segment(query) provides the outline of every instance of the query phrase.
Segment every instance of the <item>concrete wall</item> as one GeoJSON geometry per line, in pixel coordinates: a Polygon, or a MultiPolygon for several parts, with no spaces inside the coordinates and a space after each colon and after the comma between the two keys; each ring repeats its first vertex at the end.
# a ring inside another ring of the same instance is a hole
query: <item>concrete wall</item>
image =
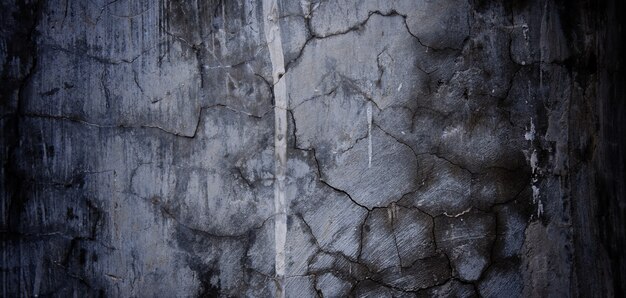
{"type": "Polygon", "coordinates": [[[253,0],[225,1],[100,1],[2,1],[0,8],[1,185],[0,198],[2,297],[50,296],[73,297],[275,296],[466,297],[607,297],[625,295],[626,262],[624,255],[625,190],[623,40],[619,19],[625,6],[617,1],[475,1],[457,0],[329,1],[253,0]]]}

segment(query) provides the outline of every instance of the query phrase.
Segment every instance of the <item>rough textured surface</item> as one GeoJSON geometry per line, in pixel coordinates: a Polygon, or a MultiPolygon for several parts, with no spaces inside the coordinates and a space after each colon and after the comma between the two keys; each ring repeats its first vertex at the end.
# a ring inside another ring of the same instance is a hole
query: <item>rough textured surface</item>
{"type": "Polygon", "coordinates": [[[624,31],[618,24],[625,11],[620,1],[554,0],[490,1],[486,0],[300,1],[275,0],[206,1],[1,0],[0,7],[0,153],[2,157],[0,201],[2,297],[59,296],[152,297],[156,296],[419,297],[620,297],[626,295],[625,174],[624,31]]]}

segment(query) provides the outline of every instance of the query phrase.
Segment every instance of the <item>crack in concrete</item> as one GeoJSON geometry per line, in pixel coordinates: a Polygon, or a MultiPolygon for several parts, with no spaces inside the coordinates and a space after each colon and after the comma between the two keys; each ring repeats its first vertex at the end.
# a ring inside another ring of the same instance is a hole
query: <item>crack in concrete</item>
{"type": "Polygon", "coordinates": [[[101,64],[109,65],[132,64],[138,59],[142,57],[145,54],[162,45],[168,43],[168,41],[160,41],[155,45],[150,47],[143,50],[138,54],[134,56],[129,59],[128,58],[116,59],[107,57],[103,57],[89,54],[86,51],[82,52],[78,52],[67,49],[57,45],[51,44],[42,44],[40,49],[49,49],[62,52],[68,54],[87,58],[95,61],[101,64]]]}
{"type": "Polygon", "coordinates": [[[295,58],[294,58],[288,62],[285,67],[286,71],[289,71],[293,64],[299,60],[308,44],[314,40],[321,40],[335,36],[344,35],[354,31],[359,31],[363,29],[373,15],[377,15],[385,17],[392,17],[399,16],[403,18],[404,22],[407,32],[417,40],[420,45],[430,50],[435,51],[441,51],[450,50],[459,51],[460,49],[447,48],[443,48],[439,49],[431,47],[422,43],[418,37],[410,31],[406,22],[406,15],[400,14],[394,10],[390,11],[392,12],[386,13],[379,11],[372,11],[368,12],[368,15],[365,20],[362,21],[357,24],[352,26],[345,30],[331,33],[324,35],[316,35],[311,29],[310,18],[307,19],[306,25],[310,35],[304,43],[298,52],[295,58]]]}
{"type": "Polygon", "coordinates": [[[199,112],[193,134],[186,134],[177,132],[173,132],[160,126],[144,124],[144,125],[135,126],[123,124],[112,125],[108,125],[91,122],[76,116],[55,115],[23,112],[19,116],[25,117],[55,120],[66,121],[83,124],[84,125],[107,129],[155,129],[167,134],[189,139],[194,139],[197,135],[202,123],[203,117],[206,110],[218,108],[222,108],[234,112],[243,114],[256,119],[262,119],[267,114],[271,112],[271,109],[261,115],[255,115],[244,111],[238,110],[227,105],[221,104],[215,104],[209,106],[201,107],[199,112]]]}

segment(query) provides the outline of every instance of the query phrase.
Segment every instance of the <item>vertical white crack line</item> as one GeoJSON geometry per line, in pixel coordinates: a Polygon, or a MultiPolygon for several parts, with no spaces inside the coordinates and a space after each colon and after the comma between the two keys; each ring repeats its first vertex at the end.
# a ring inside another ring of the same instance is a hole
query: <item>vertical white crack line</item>
{"type": "Polygon", "coordinates": [[[368,133],[368,168],[371,168],[372,162],[372,103],[369,101],[367,101],[367,108],[366,106],[367,111],[368,133]]]}
{"type": "Polygon", "coordinates": [[[275,245],[275,267],[276,297],[285,297],[285,289],[286,255],[285,255],[287,227],[287,207],[285,189],[285,181],[287,162],[287,95],[285,79],[282,75],[285,73],[284,60],[279,22],[279,13],[277,0],[263,0],[264,30],[269,50],[270,58],[272,65],[272,71],[273,87],[275,103],[274,111],[275,117],[274,151],[275,163],[274,199],[275,211],[274,225],[275,245]]]}

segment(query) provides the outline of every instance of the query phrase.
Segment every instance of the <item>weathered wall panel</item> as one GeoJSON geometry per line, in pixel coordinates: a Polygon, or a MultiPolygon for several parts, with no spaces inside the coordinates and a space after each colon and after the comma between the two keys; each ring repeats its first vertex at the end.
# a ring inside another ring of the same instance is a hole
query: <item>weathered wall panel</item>
{"type": "Polygon", "coordinates": [[[276,0],[250,1],[5,1],[0,6],[1,152],[2,296],[167,296],[360,296],[522,297],[567,296],[624,296],[624,148],[623,38],[618,22],[623,3],[549,0],[538,1],[298,1],[276,0]]]}

